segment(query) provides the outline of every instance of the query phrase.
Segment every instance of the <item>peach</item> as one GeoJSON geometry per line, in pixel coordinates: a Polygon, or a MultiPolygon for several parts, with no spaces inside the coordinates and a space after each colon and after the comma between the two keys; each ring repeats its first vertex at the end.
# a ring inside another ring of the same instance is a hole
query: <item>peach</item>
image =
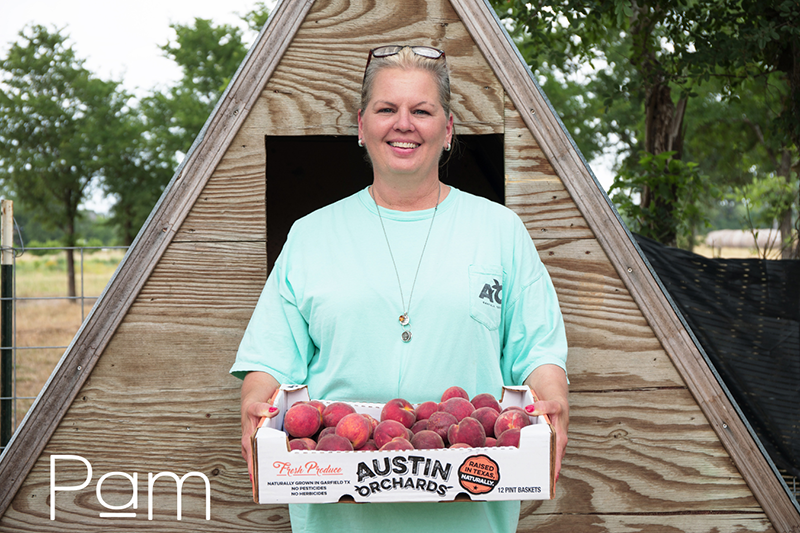
{"type": "Polygon", "coordinates": [[[484,446],[487,447],[495,447],[497,442],[495,438],[493,437],[487,437],[484,446]]]}
{"type": "Polygon", "coordinates": [[[377,451],[378,449],[374,441],[375,440],[369,439],[366,444],[360,448],[359,448],[355,451],[377,451]]]}
{"type": "Polygon", "coordinates": [[[452,414],[442,411],[438,411],[432,414],[428,421],[428,430],[436,431],[443,439],[447,439],[447,431],[451,425],[458,423],[458,420],[452,414]]]}
{"type": "Polygon", "coordinates": [[[447,412],[456,417],[457,421],[461,421],[465,417],[470,416],[475,409],[472,403],[468,400],[461,397],[453,397],[439,404],[438,411],[442,411],[447,412]]]}
{"type": "Polygon", "coordinates": [[[324,427],[320,432],[317,438],[317,441],[323,437],[329,434],[335,434],[335,427],[324,427]]]}
{"type": "Polygon", "coordinates": [[[389,451],[396,450],[394,451],[405,450],[413,450],[414,448],[410,442],[406,439],[401,437],[396,437],[392,439],[392,440],[380,447],[380,451],[389,451]]]}
{"type": "Polygon", "coordinates": [[[421,431],[423,430],[427,430],[428,428],[428,420],[426,419],[421,419],[423,420],[419,420],[413,425],[411,429],[412,433],[416,434],[421,431]]]}
{"type": "Polygon", "coordinates": [[[444,402],[451,398],[458,397],[469,400],[469,396],[467,392],[462,388],[457,386],[453,386],[445,390],[441,398],[441,402],[444,402]]]}
{"type": "Polygon", "coordinates": [[[354,451],[351,443],[347,438],[334,434],[330,434],[320,438],[315,449],[318,451],[354,451]]]}
{"type": "Polygon", "coordinates": [[[416,417],[417,421],[427,419],[431,416],[430,415],[438,410],[438,403],[431,401],[427,401],[418,405],[415,410],[416,417]]]}
{"type": "Polygon", "coordinates": [[[351,443],[354,449],[362,447],[369,439],[371,431],[371,423],[365,417],[358,413],[353,413],[343,416],[336,426],[334,434],[347,438],[351,443]]]}
{"type": "Polygon", "coordinates": [[[317,408],[320,412],[321,417],[326,407],[326,405],[322,402],[318,400],[311,400],[307,402],[310,405],[315,406],[313,407],[317,408]]]}
{"type": "Polygon", "coordinates": [[[526,412],[522,410],[510,409],[500,414],[495,422],[494,429],[494,436],[499,439],[503,432],[510,429],[519,429],[531,424],[529,417],[526,412]]]}
{"type": "Polygon", "coordinates": [[[450,445],[449,448],[470,448],[472,447],[465,443],[457,443],[450,445]]]}
{"type": "Polygon", "coordinates": [[[438,449],[445,448],[444,442],[441,436],[436,432],[429,430],[423,430],[414,435],[415,436],[411,439],[411,443],[415,449],[438,449]]]}
{"type": "Polygon", "coordinates": [[[464,443],[472,447],[480,447],[484,446],[486,437],[483,425],[477,420],[471,417],[466,417],[457,424],[451,425],[448,431],[448,440],[451,444],[464,443]]]}
{"type": "Polygon", "coordinates": [[[499,413],[501,411],[501,407],[499,403],[495,397],[488,393],[483,393],[477,395],[471,399],[471,403],[472,403],[476,410],[482,407],[490,407],[499,413]]]}
{"type": "Polygon", "coordinates": [[[335,402],[327,405],[323,412],[323,422],[325,427],[335,427],[341,419],[348,414],[355,413],[355,409],[350,405],[343,402],[335,402]]]}
{"type": "Polygon", "coordinates": [[[519,429],[508,429],[501,434],[497,438],[495,446],[499,447],[504,446],[508,446],[519,447],[519,445],[521,430],[519,429]]]}
{"type": "Polygon", "coordinates": [[[524,411],[524,409],[522,407],[511,405],[502,410],[501,413],[506,412],[510,410],[517,410],[525,412],[524,411]]]}
{"type": "Polygon", "coordinates": [[[472,413],[471,417],[477,419],[483,426],[487,437],[495,437],[494,428],[496,420],[499,416],[499,412],[490,407],[482,407],[477,409],[472,413]]]}
{"type": "Polygon", "coordinates": [[[400,398],[396,398],[386,403],[381,412],[380,419],[381,421],[390,420],[394,420],[399,422],[409,429],[416,421],[416,417],[414,408],[407,400],[400,398]]]}
{"type": "Polygon", "coordinates": [[[370,424],[370,438],[374,430],[377,426],[379,422],[379,421],[370,415],[368,414],[362,414],[362,415],[370,424]]]}
{"type": "Polygon", "coordinates": [[[401,423],[395,420],[386,420],[379,423],[373,434],[373,438],[377,447],[380,449],[395,437],[401,437],[405,439],[408,437],[408,429],[401,423]]]}
{"type": "Polygon", "coordinates": [[[293,437],[303,438],[312,436],[319,430],[322,420],[318,410],[314,407],[306,403],[295,404],[286,411],[284,418],[284,430],[293,437]]]}
{"type": "Polygon", "coordinates": [[[314,450],[316,446],[316,442],[312,439],[308,438],[294,438],[289,441],[289,447],[291,451],[298,450],[314,450]]]}

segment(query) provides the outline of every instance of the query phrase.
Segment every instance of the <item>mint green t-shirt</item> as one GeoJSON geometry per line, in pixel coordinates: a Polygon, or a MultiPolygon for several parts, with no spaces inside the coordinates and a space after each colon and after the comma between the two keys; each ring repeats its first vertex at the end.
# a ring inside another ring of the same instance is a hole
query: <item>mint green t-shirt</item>
{"type": "MultiPolygon", "coordinates": [[[[400,396],[413,403],[439,399],[446,388],[457,384],[471,395],[488,392],[499,398],[503,385],[520,385],[537,366],[551,363],[565,369],[567,349],[564,327],[554,288],[525,227],[517,215],[503,206],[452,188],[434,214],[434,209],[409,212],[380,209],[386,236],[367,188],[296,221],[269,277],[241,343],[231,372],[242,378],[248,371],[264,371],[283,384],[307,384],[310,396],[325,400],[384,402],[400,396]],[[411,342],[402,342],[403,327],[397,319],[409,304],[411,342]]],[[[438,504],[319,504],[290,506],[293,531],[391,532],[448,531],[516,531],[520,502],[466,503],[438,504]]]]}

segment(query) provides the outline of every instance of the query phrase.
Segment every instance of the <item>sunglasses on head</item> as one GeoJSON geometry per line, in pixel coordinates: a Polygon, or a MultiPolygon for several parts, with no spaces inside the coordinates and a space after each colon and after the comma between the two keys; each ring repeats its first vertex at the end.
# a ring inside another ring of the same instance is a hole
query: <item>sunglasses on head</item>
{"type": "Polygon", "coordinates": [[[379,47],[370,50],[365,68],[365,74],[370,63],[373,58],[383,58],[395,55],[405,48],[410,48],[414,54],[429,59],[436,60],[441,58],[445,58],[445,52],[436,48],[425,46],[395,45],[387,45],[379,47]]]}

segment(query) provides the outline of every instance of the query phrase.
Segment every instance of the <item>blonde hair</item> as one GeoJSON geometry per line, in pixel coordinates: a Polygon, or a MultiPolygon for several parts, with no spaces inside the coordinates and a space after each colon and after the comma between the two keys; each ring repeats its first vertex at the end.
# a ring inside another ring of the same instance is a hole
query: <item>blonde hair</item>
{"type": "Polygon", "coordinates": [[[410,47],[405,47],[396,54],[390,56],[378,58],[373,57],[366,70],[362,85],[360,106],[362,110],[366,108],[372,96],[372,88],[375,78],[380,70],[387,68],[399,68],[405,70],[419,69],[431,72],[436,83],[439,95],[439,101],[445,113],[446,118],[450,116],[451,109],[450,102],[451,98],[449,72],[445,58],[435,59],[428,58],[415,54],[410,47]]]}

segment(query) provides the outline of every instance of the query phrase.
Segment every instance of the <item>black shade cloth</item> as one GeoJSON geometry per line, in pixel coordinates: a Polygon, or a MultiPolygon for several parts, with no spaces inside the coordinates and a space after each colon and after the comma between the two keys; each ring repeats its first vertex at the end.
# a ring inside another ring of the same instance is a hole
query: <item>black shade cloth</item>
{"type": "Polygon", "coordinates": [[[710,259],[682,250],[665,246],[636,234],[637,242],[761,442],[777,467],[796,477],[800,476],[800,260],[710,259]]]}

